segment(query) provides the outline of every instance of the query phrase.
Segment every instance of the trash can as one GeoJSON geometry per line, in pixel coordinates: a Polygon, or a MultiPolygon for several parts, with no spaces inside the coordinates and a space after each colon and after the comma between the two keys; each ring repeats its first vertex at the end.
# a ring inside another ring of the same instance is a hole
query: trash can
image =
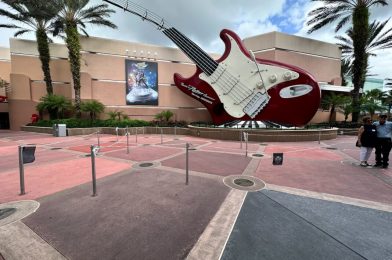
{"type": "Polygon", "coordinates": [[[58,125],[57,130],[58,128],[58,135],[56,136],[60,137],[64,137],[67,136],[66,131],[66,124],[56,124],[58,125]]]}
{"type": "Polygon", "coordinates": [[[58,137],[63,137],[67,136],[66,131],[66,124],[54,124],[53,127],[53,136],[58,137]]]}

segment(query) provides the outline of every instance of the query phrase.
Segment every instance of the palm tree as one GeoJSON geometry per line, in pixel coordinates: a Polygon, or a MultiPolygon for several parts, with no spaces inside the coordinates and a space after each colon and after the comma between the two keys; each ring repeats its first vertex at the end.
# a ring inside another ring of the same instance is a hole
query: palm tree
{"type": "Polygon", "coordinates": [[[377,89],[373,89],[365,92],[360,101],[361,103],[361,110],[369,113],[372,119],[376,111],[381,111],[385,110],[385,108],[382,103],[383,98],[385,95],[381,90],[377,89]]]}
{"type": "Polygon", "coordinates": [[[339,107],[343,110],[344,118],[346,119],[343,121],[347,122],[348,117],[352,112],[353,111],[352,107],[351,98],[348,96],[344,96],[344,100],[343,98],[342,103],[339,107]]]}
{"type": "MultiPolygon", "coordinates": [[[[392,28],[386,29],[385,25],[386,26],[389,21],[389,18],[387,21],[381,22],[374,21],[370,24],[369,29],[369,37],[366,43],[366,53],[370,56],[377,56],[375,51],[392,47],[392,28]]],[[[353,38],[353,31],[351,27],[346,33],[346,36],[335,36],[336,39],[340,40],[340,43],[338,43],[340,46],[342,51],[342,55],[346,58],[350,60],[354,60],[353,53],[354,55],[353,38]]]]}
{"type": "Polygon", "coordinates": [[[41,102],[37,104],[36,108],[42,116],[43,111],[47,111],[51,120],[55,119],[62,118],[64,117],[64,113],[72,109],[72,102],[68,99],[63,96],[59,95],[48,94],[40,99],[41,102]]]}
{"type": "Polygon", "coordinates": [[[369,11],[370,7],[377,5],[388,5],[387,0],[315,0],[311,1],[319,1],[323,2],[323,7],[316,8],[308,14],[313,17],[306,23],[311,26],[308,32],[310,33],[324,27],[329,24],[336,22],[338,22],[335,28],[335,32],[339,31],[344,26],[350,21],[352,22],[353,55],[354,59],[352,65],[353,81],[354,87],[352,100],[353,106],[352,121],[357,122],[359,117],[360,99],[361,95],[360,91],[363,87],[365,81],[365,77],[368,64],[368,55],[366,52],[366,47],[369,37],[369,11]]]}
{"type": "Polygon", "coordinates": [[[335,117],[336,112],[336,108],[340,107],[342,105],[347,101],[346,96],[340,95],[338,95],[333,92],[329,93],[331,94],[326,95],[323,97],[321,102],[323,107],[330,107],[330,115],[329,120],[330,124],[333,120],[334,115],[335,117]]]}
{"type": "Polygon", "coordinates": [[[346,79],[348,78],[352,78],[351,67],[351,63],[349,59],[343,58],[341,61],[341,70],[342,86],[347,86],[348,83],[347,83],[346,79]]]}
{"type": "Polygon", "coordinates": [[[87,112],[90,114],[90,118],[91,120],[95,120],[97,115],[98,114],[103,112],[105,108],[104,104],[96,100],[90,100],[92,101],[82,102],[81,105],[81,111],[86,112],[87,112]]]}
{"type": "Polygon", "coordinates": [[[80,78],[80,62],[81,58],[80,53],[81,48],[79,36],[79,30],[88,37],[89,36],[86,31],[86,24],[110,27],[115,29],[117,26],[105,18],[110,17],[110,14],[116,11],[109,9],[107,4],[103,4],[87,6],[91,0],[55,0],[54,2],[61,3],[62,8],[58,15],[57,19],[55,23],[56,29],[54,35],[64,32],[66,36],[65,40],[67,45],[72,76],[75,94],[75,102],[76,116],[81,117],[81,100],[80,91],[81,87],[80,78]]]}
{"type": "Polygon", "coordinates": [[[382,97],[382,103],[386,106],[388,107],[387,112],[388,118],[390,118],[390,111],[392,107],[392,90],[388,90],[390,91],[384,93],[382,97]]]}
{"type": "Polygon", "coordinates": [[[57,14],[59,10],[58,6],[55,4],[48,4],[48,1],[40,0],[26,0],[22,1],[8,0],[1,1],[6,4],[13,11],[9,11],[4,9],[0,9],[0,15],[8,18],[18,23],[25,24],[24,28],[15,24],[0,24],[0,28],[5,28],[18,29],[14,35],[15,38],[29,32],[35,32],[38,51],[47,91],[48,94],[53,94],[53,89],[49,63],[50,63],[49,43],[51,41],[47,34],[52,29],[51,22],[57,14]]]}

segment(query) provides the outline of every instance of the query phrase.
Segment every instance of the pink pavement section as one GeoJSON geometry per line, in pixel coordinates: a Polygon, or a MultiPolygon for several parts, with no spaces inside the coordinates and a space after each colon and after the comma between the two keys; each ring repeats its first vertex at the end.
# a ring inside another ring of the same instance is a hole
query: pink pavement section
{"type": "MultiPolygon", "coordinates": [[[[22,196],[19,195],[20,188],[19,175],[19,170],[17,169],[6,172],[0,173],[0,187],[2,187],[0,193],[0,203],[19,200],[35,199],[60,191],[85,183],[92,181],[91,158],[74,158],[76,159],[65,161],[59,161],[55,163],[51,163],[40,166],[25,167],[25,190],[26,194],[22,196]]],[[[97,179],[125,170],[130,168],[130,164],[123,162],[116,162],[109,160],[100,158],[96,158],[96,175],[97,179]]]]}
{"type": "MultiPolygon", "coordinates": [[[[252,161],[252,171],[247,173],[259,178],[268,184],[377,202],[392,204],[392,166],[387,169],[366,168],[358,166],[359,148],[354,146],[356,136],[340,136],[336,139],[318,142],[298,142],[294,143],[272,142],[248,142],[248,157],[245,156],[245,143],[241,145],[239,141],[225,141],[186,136],[158,135],[139,135],[137,141],[135,136],[129,137],[129,153],[126,152],[126,139],[110,135],[100,135],[101,150],[96,160],[97,178],[115,174],[131,168],[134,164],[145,161],[152,161],[158,163],[168,171],[185,172],[185,146],[187,142],[197,150],[189,150],[189,171],[212,175],[218,178],[226,176],[243,174],[252,161]],[[273,153],[284,153],[283,165],[279,166],[272,165],[273,153]],[[263,154],[262,158],[251,157],[254,153],[263,154]]],[[[0,130],[0,203],[16,200],[35,199],[85,183],[91,182],[91,159],[83,156],[90,153],[90,146],[98,143],[95,135],[68,137],[54,137],[46,134],[6,131],[0,130]],[[22,144],[37,144],[36,161],[25,166],[26,195],[20,196],[17,147],[22,144]]],[[[369,163],[374,162],[374,152],[369,163]]]]}

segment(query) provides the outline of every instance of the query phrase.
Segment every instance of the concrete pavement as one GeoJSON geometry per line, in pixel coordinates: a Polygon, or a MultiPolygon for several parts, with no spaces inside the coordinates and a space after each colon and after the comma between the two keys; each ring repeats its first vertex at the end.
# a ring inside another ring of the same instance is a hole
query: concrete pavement
{"type": "Polygon", "coordinates": [[[392,170],[358,167],[359,149],[354,146],[354,136],[340,136],[336,139],[322,142],[282,143],[248,143],[248,157],[239,142],[204,139],[195,137],[164,135],[140,135],[129,139],[130,145],[127,153],[125,137],[102,135],[100,141],[101,149],[96,160],[98,197],[92,197],[91,170],[91,158],[86,157],[92,144],[97,144],[96,136],[64,137],[53,137],[49,135],[23,132],[0,131],[0,205],[14,201],[30,199],[36,200],[40,205],[37,211],[26,217],[0,227],[0,254],[6,259],[164,259],[256,259],[295,259],[334,258],[342,255],[354,259],[385,259],[392,258],[390,243],[392,236],[387,227],[392,213],[392,170]],[[252,175],[267,183],[265,191],[249,192],[233,189],[223,184],[223,178],[232,175],[252,175]],[[17,146],[23,144],[37,144],[36,162],[25,165],[26,195],[20,197],[17,146]],[[189,185],[185,185],[185,145],[188,141],[196,150],[190,150],[189,167],[189,185]],[[272,165],[272,155],[276,152],[284,152],[283,166],[272,165]],[[150,163],[151,167],[139,167],[144,163],[150,163]]]}

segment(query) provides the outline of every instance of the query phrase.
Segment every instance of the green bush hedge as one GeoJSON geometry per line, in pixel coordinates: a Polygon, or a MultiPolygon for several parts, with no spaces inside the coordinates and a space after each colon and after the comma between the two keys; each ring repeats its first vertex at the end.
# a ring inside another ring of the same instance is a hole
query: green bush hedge
{"type": "Polygon", "coordinates": [[[81,119],[71,118],[69,119],[44,120],[41,120],[36,123],[28,124],[28,125],[32,126],[47,127],[51,127],[55,124],[66,124],[66,128],[78,128],[99,127],[134,127],[151,126],[151,123],[143,120],[132,120],[128,119],[120,121],[111,119],[105,120],[99,120],[81,119]]]}

